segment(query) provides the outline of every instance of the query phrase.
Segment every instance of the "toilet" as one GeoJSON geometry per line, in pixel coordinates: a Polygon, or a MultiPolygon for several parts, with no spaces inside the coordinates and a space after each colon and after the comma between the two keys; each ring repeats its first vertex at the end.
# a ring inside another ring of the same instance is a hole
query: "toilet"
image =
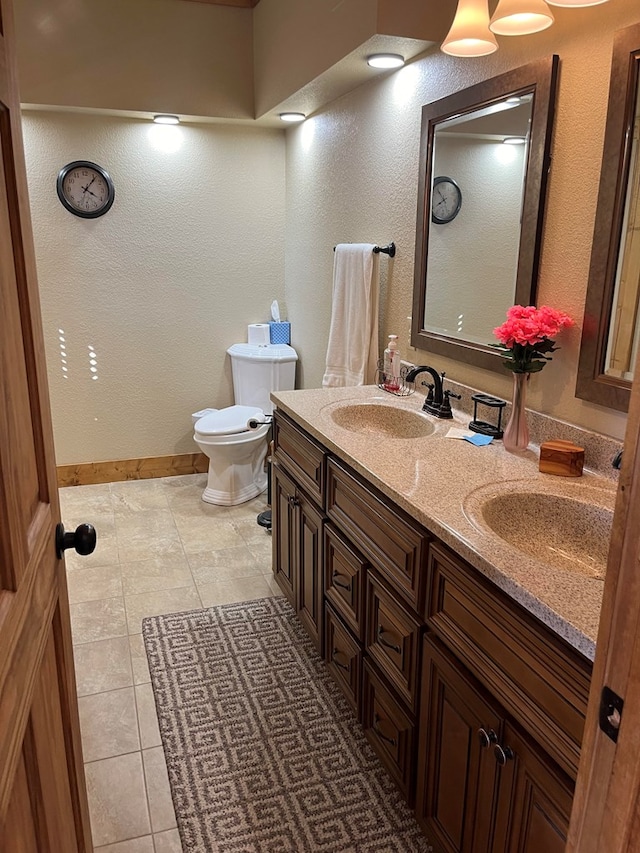
{"type": "Polygon", "coordinates": [[[295,382],[295,364],[298,357],[295,349],[286,344],[272,345],[233,344],[227,351],[231,360],[235,405],[218,410],[208,409],[194,414],[194,441],[209,459],[208,481],[202,497],[205,502],[228,506],[243,503],[257,496],[267,488],[267,475],[265,469],[268,436],[273,408],[270,398],[271,391],[293,390],[295,382]]]}

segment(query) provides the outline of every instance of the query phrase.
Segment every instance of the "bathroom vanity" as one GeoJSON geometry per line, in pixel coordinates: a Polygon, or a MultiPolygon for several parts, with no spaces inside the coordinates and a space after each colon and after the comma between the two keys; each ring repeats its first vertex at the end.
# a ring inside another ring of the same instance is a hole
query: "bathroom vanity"
{"type": "Polygon", "coordinates": [[[579,541],[565,555],[544,532],[545,510],[574,513],[573,532],[579,540],[582,522],[591,528],[611,518],[615,484],[589,473],[575,481],[540,474],[532,451],[520,458],[506,453],[500,441],[484,448],[444,437],[451,427],[465,424],[436,420],[420,412],[421,397],[398,399],[371,387],[275,393],[272,499],[274,574],[365,731],[366,736],[396,782],[436,851],[563,851],[580,751],[601,598],[606,545],[589,565],[582,563],[579,541]],[[523,529],[509,542],[505,494],[519,495],[512,524],[523,529]],[[522,506],[530,506],[528,517],[517,518],[522,506]],[[497,500],[498,513],[485,512],[497,500]]]}

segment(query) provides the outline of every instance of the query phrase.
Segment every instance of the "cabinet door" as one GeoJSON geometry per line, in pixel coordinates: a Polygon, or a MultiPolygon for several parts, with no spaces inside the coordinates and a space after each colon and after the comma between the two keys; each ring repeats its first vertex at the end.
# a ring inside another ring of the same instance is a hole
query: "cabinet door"
{"type": "MultiPolygon", "coordinates": [[[[494,797],[498,766],[493,753],[493,743],[500,740],[502,721],[501,717],[468,674],[431,638],[425,636],[423,654],[416,815],[426,834],[447,853],[487,853],[491,848],[494,797]]],[[[536,853],[548,853],[542,846],[536,853]]]]}
{"type": "Polygon", "coordinates": [[[311,637],[319,653],[323,655],[323,623],[324,619],[323,596],[323,533],[324,517],[304,494],[297,489],[294,505],[296,509],[297,541],[296,545],[297,555],[297,609],[299,618],[311,637]]]}
{"type": "Polygon", "coordinates": [[[562,771],[542,756],[541,750],[531,742],[512,725],[506,723],[500,745],[496,749],[501,760],[506,762],[499,770],[498,808],[492,853],[564,853],[572,804],[573,788],[571,781],[562,771]]]}
{"type": "Polygon", "coordinates": [[[287,476],[278,464],[274,463],[272,467],[272,521],[273,553],[273,570],[276,581],[291,604],[296,608],[296,595],[297,591],[296,576],[296,539],[295,508],[296,491],[294,482],[287,476]]]}

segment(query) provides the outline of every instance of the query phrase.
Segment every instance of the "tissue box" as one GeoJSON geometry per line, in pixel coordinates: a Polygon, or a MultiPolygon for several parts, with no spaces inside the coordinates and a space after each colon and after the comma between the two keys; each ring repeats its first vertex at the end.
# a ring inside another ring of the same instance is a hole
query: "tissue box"
{"type": "Polygon", "coordinates": [[[269,323],[270,329],[270,340],[271,344],[290,344],[290,322],[272,322],[269,323]]]}

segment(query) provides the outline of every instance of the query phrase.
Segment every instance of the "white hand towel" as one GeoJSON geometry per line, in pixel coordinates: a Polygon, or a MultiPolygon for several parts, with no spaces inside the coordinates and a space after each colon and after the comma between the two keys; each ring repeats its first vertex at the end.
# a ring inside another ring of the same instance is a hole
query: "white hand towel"
{"type": "Polygon", "coordinates": [[[326,370],[322,381],[323,387],[357,386],[374,383],[378,354],[378,303],[379,281],[379,255],[373,252],[374,244],[338,244],[335,250],[332,299],[332,312],[326,361],[326,370]]]}

